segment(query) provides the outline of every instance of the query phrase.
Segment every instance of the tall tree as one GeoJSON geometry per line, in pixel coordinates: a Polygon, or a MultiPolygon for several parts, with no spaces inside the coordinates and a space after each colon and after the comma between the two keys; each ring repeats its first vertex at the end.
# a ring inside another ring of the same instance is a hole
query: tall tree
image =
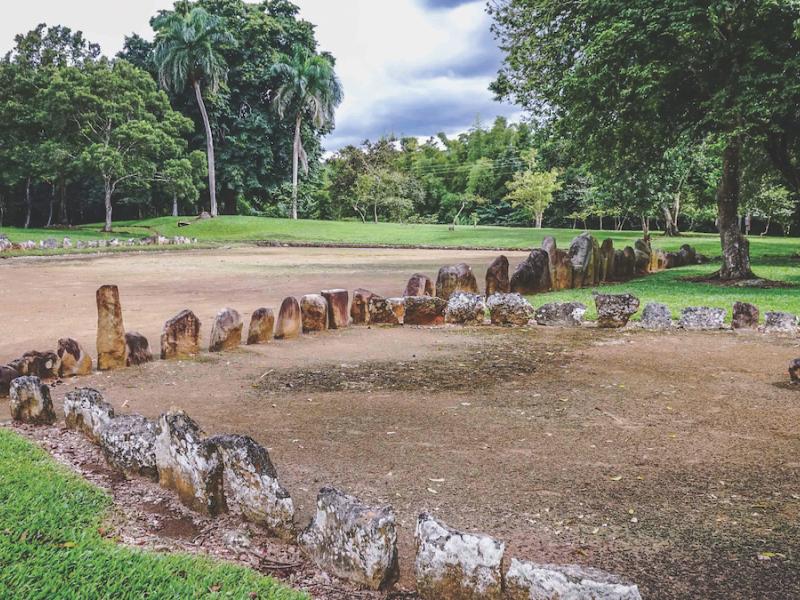
{"type": "Polygon", "coordinates": [[[154,57],[158,70],[158,77],[164,87],[180,92],[188,85],[193,89],[198,107],[202,116],[206,137],[210,207],[212,216],[218,216],[216,188],[213,132],[203,97],[203,89],[214,94],[227,75],[227,67],[221,52],[223,46],[234,44],[234,37],[225,30],[219,17],[211,15],[199,6],[189,10],[171,13],[156,21],[155,26],[157,30],[154,57]]]}
{"type": "Polygon", "coordinates": [[[305,173],[308,174],[308,161],[307,154],[302,144],[302,125],[304,119],[309,118],[312,125],[319,130],[334,125],[334,111],[344,98],[341,84],[335,73],[332,58],[327,55],[312,54],[303,48],[298,48],[285,62],[274,65],[272,72],[283,80],[274,97],[274,102],[280,117],[290,116],[294,122],[294,138],[292,156],[292,218],[297,220],[298,171],[301,161],[305,173]]]}

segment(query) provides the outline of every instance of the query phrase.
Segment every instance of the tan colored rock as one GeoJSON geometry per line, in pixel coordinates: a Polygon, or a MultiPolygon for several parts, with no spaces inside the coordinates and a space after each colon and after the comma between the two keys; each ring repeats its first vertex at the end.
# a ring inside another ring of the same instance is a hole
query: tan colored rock
{"type": "Polygon", "coordinates": [[[403,323],[405,310],[404,298],[384,298],[373,296],[369,301],[368,307],[369,317],[368,323],[373,324],[380,324],[399,325],[403,323]]]}
{"type": "Polygon", "coordinates": [[[604,282],[611,281],[614,277],[614,270],[615,252],[613,242],[610,238],[606,238],[602,243],[600,247],[600,269],[599,282],[604,282]]]}
{"type": "Polygon", "coordinates": [[[283,300],[280,308],[276,324],[274,336],[277,339],[291,339],[299,336],[302,329],[302,319],[300,306],[295,297],[288,297],[283,300]]]}
{"type": "Polygon", "coordinates": [[[349,326],[350,319],[349,312],[349,294],[347,290],[341,289],[321,290],[321,294],[328,304],[328,325],[330,329],[341,329],[349,326]]]}
{"type": "Polygon", "coordinates": [[[70,377],[87,375],[91,373],[93,362],[92,358],[76,340],[69,338],[61,338],[58,342],[57,354],[59,361],[59,373],[61,377],[70,377]]]}
{"type": "Polygon", "coordinates": [[[60,362],[58,356],[55,352],[49,351],[42,352],[38,351],[28,351],[20,358],[10,362],[9,366],[15,369],[20,376],[34,376],[44,380],[54,379],[59,376],[60,366],[60,362]]]}
{"type": "Polygon", "coordinates": [[[402,295],[405,297],[426,296],[434,296],[434,289],[433,281],[427,276],[416,272],[409,280],[402,295]]]}
{"type": "Polygon", "coordinates": [[[542,247],[548,254],[552,289],[555,291],[566,289],[570,289],[572,285],[573,275],[572,263],[568,252],[557,248],[555,239],[551,236],[546,236],[542,243],[542,247]]]}
{"type": "Polygon", "coordinates": [[[509,262],[506,256],[502,255],[494,260],[488,267],[485,278],[485,296],[488,297],[496,293],[504,294],[510,292],[509,266],[509,262]]]}
{"type": "Polygon", "coordinates": [[[97,365],[99,370],[108,370],[126,367],[126,354],[125,333],[118,287],[114,285],[103,285],[96,291],[96,299],[98,314],[97,337],[97,365]]]}
{"type": "Polygon", "coordinates": [[[219,352],[231,350],[238,348],[241,343],[243,324],[240,314],[235,309],[229,308],[224,308],[219,311],[216,316],[212,327],[209,348],[209,352],[219,352]]]}
{"type": "Polygon", "coordinates": [[[368,290],[359,288],[354,291],[350,312],[353,324],[367,324],[369,321],[369,314],[368,305],[371,298],[379,298],[381,297],[368,290]]]}
{"type": "Polygon", "coordinates": [[[44,384],[37,376],[21,376],[10,382],[10,401],[9,406],[12,419],[19,422],[38,425],[50,425],[56,422],[56,417],[48,386],[44,384]]]}
{"type": "Polygon", "coordinates": [[[200,352],[199,342],[201,322],[191,310],[184,310],[165,322],[161,336],[161,359],[180,359],[191,358],[200,352]]]}
{"type": "Polygon", "coordinates": [[[404,314],[403,321],[405,325],[429,326],[444,325],[444,313],[448,303],[438,297],[424,296],[412,296],[405,298],[404,307],[404,314]]]}
{"type": "Polygon", "coordinates": [[[247,344],[251,345],[267,343],[273,338],[274,325],[275,319],[272,309],[266,308],[260,308],[252,313],[248,333],[247,344]]]}
{"type": "Polygon", "coordinates": [[[300,306],[302,318],[302,325],[304,333],[324,331],[328,329],[328,304],[323,296],[316,294],[308,294],[301,297],[300,306]]]}
{"type": "Polygon", "coordinates": [[[151,362],[153,358],[148,339],[142,334],[138,332],[132,331],[125,334],[127,350],[126,366],[137,366],[151,362]]]}
{"type": "Polygon", "coordinates": [[[459,292],[478,294],[479,292],[476,279],[469,265],[465,263],[460,263],[455,265],[441,267],[437,275],[436,290],[436,296],[448,301],[454,293],[459,292]]]}

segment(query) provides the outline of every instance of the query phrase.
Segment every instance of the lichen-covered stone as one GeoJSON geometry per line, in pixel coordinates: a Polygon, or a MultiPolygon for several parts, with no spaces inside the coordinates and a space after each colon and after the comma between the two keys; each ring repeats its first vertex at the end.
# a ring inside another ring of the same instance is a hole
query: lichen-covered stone
{"type": "Polygon", "coordinates": [[[373,296],[369,299],[368,306],[368,322],[371,324],[380,324],[399,325],[404,322],[405,308],[405,303],[404,298],[384,298],[377,296],[373,296]]]}
{"type": "Polygon", "coordinates": [[[330,289],[321,291],[322,297],[327,301],[328,309],[328,325],[330,329],[342,329],[349,326],[349,294],[347,290],[343,289],[330,289]]]}
{"type": "Polygon", "coordinates": [[[283,301],[279,310],[275,328],[274,337],[277,339],[290,339],[298,337],[302,330],[302,315],[299,303],[295,297],[286,297],[283,301]]]}
{"type": "Polygon", "coordinates": [[[594,298],[598,315],[598,326],[604,328],[620,328],[625,326],[628,322],[631,316],[637,312],[641,303],[638,298],[628,293],[623,294],[595,294],[594,298]]]}
{"type": "Polygon", "coordinates": [[[523,297],[519,294],[515,293],[503,294],[497,293],[487,298],[486,303],[489,313],[491,323],[497,325],[525,325],[534,317],[534,310],[532,305],[523,297]]]}
{"type": "Polygon", "coordinates": [[[447,302],[455,292],[462,292],[476,294],[479,292],[476,279],[469,265],[462,263],[454,265],[441,267],[437,275],[436,288],[436,295],[447,302]]]}
{"type": "Polygon", "coordinates": [[[185,309],[172,318],[165,322],[161,336],[161,359],[183,359],[192,357],[198,354],[200,350],[199,342],[201,322],[191,310],[185,309]]]}
{"type": "Polygon", "coordinates": [[[118,287],[114,285],[103,285],[96,291],[96,301],[98,314],[97,327],[97,365],[99,370],[108,370],[125,367],[126,363],[126,354],[125,333],[118,287]]]}
{"type": "Polygon", "coordinates": [[[294,507],[290,495],[279,483],[277,473],[266,450],[248,436],[232,435],[223,435],[209,438],[208,443],[216,446],[222,457],[227,509],[238,511],[245,519],[263,525],[282,538],[288,539],[294,535],[294,507]]]}
{"type": "Polygon", "coordinates": [[[299,542],[308,556],[322,569],[336,576],[369,589],[385,589],[395,582],[398,576],[397,539],[395,514],[390,506],[378,507],[365,505],[357,499],[331,487],[325,487],[320,490],[317,500],[317,510],[313,521],[299,537],[299,542]]]}
{"type": "Polygon", "coordinates": [[[138,332],[133,331],[125,333],[125,338],[127,350],[126,366],[136,366],[148,363],[154,360],[148,339],[142,334],[138,332]]]}
{"type": "Polygon", "coordinates": [[[55,352],[49,351],[42,352],[38,351],[30,351],[23,354],[20,358],[13,361],[8,365],[13,368],[22,376],[34,376],[44,380],[53,379],[59,377],[60,363],[58,356],[55,352]]]}
{"type": "Polygon", "coordinates": [[[427,326],[442,325],[444,322],[444,312],[448,303],[438,297],[426,296],[405,297],[404,308],[404,325],[410,325],[427,326]]]}
{"type": "Polygon", "coordinates": [[[599,272],[599,246],[593,236],[586,231],[572,240],[569,250],[569,257],[572,269],[572,281],[570,287],[575,289],[596,284],[599,272]]]}
{"type": "Polygon", "coordinates": [[[0,365],[0,397],[5,397],[9,395],[11,382],[20,376],[17,370],[10,366],[6,365],[0,365]]]}
{"type": "Polygon", "coordinates": [[[764,333],[775,333],[796,334],[798,330],[798,317],[792,313],[782,312],[765,312],[764,333]]]}
{"type": "Polygon", "coordinates": [[[788,373],[789,371],[790,381],[795,384],[800,384],[800,357],[792,361],[789,366],[788,373]]]}
{"type": "Polygon", "coordinates": [[[446,526],[424,512],[418,518],[415,534],[416,549],[415,572],[418,593],[423,600],[500,600],[503,596],[502,588],[505,544],[488,536],[477,534],[462,533],[446,526]]]}
{"type": "Polygon", "coordinates": [[[505,578],[507,600],[642,600],[637,586],[626,582],[611,574],[599,570],[571,565],[563,566],[531,563],[512,559],[505,578]]]}
{"type": "Polygon", "coordinates": [[[59,376],[64,377],[83,376],[91,373],[93,363],[92,358],[76,340],[69,338],[61,338],[58,342],[57,354],[59,365],[59,376]]]}
{"type": "Polygon", "coordinates": [[[586,309],[584,304],[576,302],[556,302],[546,304],[538,308],[535,312],[535,317],[536,321],[539,325],[568,327],[577,327],[581,326],[586,309]]]}
{"type": "Polygon", "coordinates": [[[371,299],[379,296],[368,290],[359,288],[354,291],[350,312],[353,324],[367,324],[369,321],[369,302],[371,299]]]}
{"type": "Polygon", "coordinates": [[[758,330],[760,314],[759,309],[753,304],[742,302],[735,302],[733,306],[732,328],[738,330],[746,329],[747,330],[758,330]]]}
{"type": "Polygon", "coordinates": [[[445,323],[468,325],[478,325],[484,323],[485,319],[486,305],[484,300],[481,296],[471,293],[457,292],[450,297],[445,310],[445,323]]]}
{"type": "Polygon", "coordinates": [[[94,443],[100,443],[100,434],[103,427],[109,424],[114,417],[114,408],[104,400],[102,394],[93,388],[78,388],[67,393],[64,399],[64,410],[66,427],[81,431],[94,443]]]}
{"type": "Polygon", "coordinates": [[[22,376],[13,380],[10,385],[10,411],[12,420],[30,424],[47,425],[55,423],[56,417],[48,386],[35,376],[22,376]]]}
{"type": "Polygon", "coordinates": [[[640,322],[641,327],[650,330],[657,330],[668,329],[672,327],[672,318],[670,309],[665,304],[657,303],[648,303],[644,308],[640,322]]]}
{"type": "Polygon", "coordinates": [[[269,342],[273,336],[275,318],[272,309],[261,307],[252,313],[248,331],[247,344],[250,345],[261,344],[269,342]]]}
{"type": "Polygon", "coordinates": [[[488,266],[485,278],[485,296],[488,297],[496,293],[510,293],[509,262],[506,256],[500,255],[488,266]]]}
{"type": "Polygon", "coordinates": [[[243,324],[240,313],[233,308],[223,308],[217,313],[212,326],[209,348],[209,352],[219,352],[233,350],[239,347],[241,343],[243,324]]]}
{"type": "Polygon", "coordinates": [[[403,297],[432,296],[434,295],[434,285],[432,280],[426,275],[418,273],[414,273],[408,281],[403,293],[403,297]]]}
{"type": "Polygon", "coordinates": [[[525,260],[517,266],[510,280],[510,288],[512,293],[529,294],[533,294],[546,292],[550,290],[552,286],[549,264],[550,259],[548,253],[542,249],[533,249],[525,260]]]}
{"type": "Polygon", "coordinates": [[[639,238],[634,244],[635,268],[638,273],[644,274],[649,271],[652,249],[649,242],[639,238]]]}
{"type": "Polygon", "coordinates": [[[144,476],[154,480],[158,480],[158,472],[156,458],[156,424],[140,415],[129,414],[116,416],[100,429],[100,447],[109,465],[129,477],[136,476],[144,476]]]}
{"type": "Polygon", "coordinates": [[[682,310],[679,327],[689,330],[717,330],[723,328],[726,314],[725,309],[704,307],[687,307],[682,310]]]}
{"type": "Polygon", "coordinates": [[[155,453],[159,479],[159,483],[164,487],[176,491],[181,501],[192,509],[205,514],[214,515],[226,510],[223,488],[223,462],[219,451],[215,445],[204,440],[199,426],[182,411],[165,413],[160,417],[156,429],[155,453]]]}
{"type": "Polygon", "coordinates": [[[328,330],[328,303],[322,295],[314,294],[307,294],[302,297],[300,301],[300,305],[302,316],[302,322],[303,332],[318,332],[328,330]]]}

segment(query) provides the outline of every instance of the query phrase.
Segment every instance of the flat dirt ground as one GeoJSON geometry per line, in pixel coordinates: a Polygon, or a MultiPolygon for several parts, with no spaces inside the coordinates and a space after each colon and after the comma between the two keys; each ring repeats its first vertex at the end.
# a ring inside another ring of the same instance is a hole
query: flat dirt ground
{"type": "MultiPolygon", "coordinates": [[[[800,389],[787,384],[787,361],[800,355],[800,339],[747,334],[579,330],[538,328],[353,328],[178,362],[162,362],[83,378],[55,387],[56,402],[73,386],[96,386],[118,410],[156,417],[171,406],[185,409],[209,433],[247,433],[268,447],[281,478],[299,506],[299,523],[308,522],[318,488],[330,483],[369,502],[393,504],[400,520],[401,586],[412,587],[413,533],[417,513],[427,509],[455,528],[484,531],[508,542],[508,555],[541,562],[575,563],[607,569],[638,582],[645,598],[789,599],[800,595],[800,389]]],[[[126,328],[140,330],[156,346],[162,322],[182,308],[192,308],[208,326],[217,308],[230,305],[246,315],[260,305],[276,307],[285,295],[299,295],[330,287],[366,287],[383,294],[400,294],[408,276],[418,270],[434,275],[439,266],[466,260],[480,278],[496,253],[276,248],[114,256],[109,258],[0,261],[0,363],[30,349],[51,349],[57,337],[70,335],[92,349],[95,330],[94,290],[103,282],[120,285],[126,328]]]]}

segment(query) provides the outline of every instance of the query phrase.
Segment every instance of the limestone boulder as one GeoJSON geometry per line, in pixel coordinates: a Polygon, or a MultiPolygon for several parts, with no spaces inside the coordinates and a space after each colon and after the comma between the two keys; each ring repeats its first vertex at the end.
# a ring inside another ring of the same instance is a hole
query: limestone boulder
{"type": "Polygon", "coordinates": [[[759,325],[760,313],[759,309],[753,304],[742,302],[735,302],[733,306],[732,328],[736,330],[757,330],[759,325]]]}
{"type": "Polygon", "coordinates": [[[436,288],[436,295],[447,302],[455,292],[462,292],[475,294],[479,293],[476,279],[469,265],[465,263],[460,263],[455,265],[441,267],[437,275],[436,288]]]}
{"type": "Polygon", "coordinates": [[[192,357],[199,354],[200,348],[199,344],[201,323],[197,316],[190,310],[185,309],[172,318],[165,322],[161,336],[161,359],[183,359],[192,357]]]}
{"type": "Polygon", "coordinates": [[[129,414],[117,416],[100,429],[100,446],[104,456],[109,465],[129,477],[138,476],[143,476],[157,481],[159,477],[156,460],[156,424],[140,415],[129,414]]]}
{"type": "Polygon", "coordinates": [[[209,515],[216,515],[225,510],[225,503],[223,483],[223,460],[216,446],[203,438],[200,428],[191,418],[182,411],[164,413],[160,418],[156,427],[155,453],[159,482],[161,486],[175,491],[183,503],[194,510],[209,515]]]}
{"type": "Polygon", "coordinates": [[[620,328],[625,326],[631,317],[639,310],[640,302],[638,298],[628,293],[622,294],[595,294],[594,297],[598,315],[598,326],[604,328],[620,328]]]}
{"type": "Polygon", "coordinates": [[[485,296],[488,297],[496,293],[504,294],[510,292],[509,266],[509,262],[506,256],[501,255],[494,260],[488,267],[485,278],[485,296]]]}
{"type": "Polygon", "coordinates": [[[324,571],[368,589],[377,590],[389,588],[397,579],[399,573],[398,566],[396,517],[391,506],[370,506],[332,487],[324,487],[319,492],[315,517],[309,526],[298,538],[305,553],[324,571]]]}
{"type": "Polygon", "coordinates": [[[18,359],[17,359],[8,364],[17,371],[21,376],[34,376],[44,380],[55,379],[59,376],[60,368],[60,362],[57,353],[50,351],[30,351],[25,353],[18,359]]]}
{"type": "Polygon", "coordinates": [[[307,294],[302,297],[300,301],[300,305],[302,316],[302,322],[303,332],[318,332],[328,330],[328,304],[323,296],[316,294],[307,294]]]}
{"type": "Polygon", "coordinates": [[[546,304],[537,309],[534,316],[536,321],[539,325],[549,326],[572,327],[580,327],[583,321],[584,315],[587,309],[584,304],[577,302],[555,302],[546,304]]]}
{"type": "Polygon", "coordinates": [[[126,366],[136,366],[152,362],[153,358],[148,339],[142,334],[138,332],[133,331],[125,333],[125,338],[127,351],[126,366]]]}
{"type": "Polygon", "coordinates": [[[369,301],[373,298],[377,298],[381,297],[368,290],[359,288],[354,291],[350,312],[351,318],[353,324],[367,324],[369,321],[369,301]]]}
{"type": "Polygon", "coordinates": [[[17,370],[10,366],[6,365],[0,365],[0,397],[5,397],[9,395],[11,382],[20,376],[17,370]]]}
{"type": "Polygon", "coordinates": [[[404,322],[405,308],[405,298],[383,298],[378,296],[374,296],[369,299],[368,308],[368,322],[371,324],[378,324],[399,325],[404,322]]]}
{"type": "Polygon", "coordinates": [[[269,342],[273,336],[275,318],[272,309],[262,307],[253,312],[251,316],[248,332],[247,343],[249,345],[261,344],[269,342]]]}
{"type": "Polygon", "coordinates": [[[513,325],[520,326],[528,324],[533,317],[535,312],[532,305],[522,296],[516,293],[502,294],[497,293],[487,298],[486,302],[486,306],[489,312],[491,323],[497,325],[513,325]]]}
{"type": "Polygon", "coordinates": [[[83,376],[91,373],[93,362],[92,358],[78,342],[71,338],[61,338],[58,342],[58,347],[56,352],[59,364],[59,376],[64,377],[83,376]]]}
{"type": "Polygon", "coordinates": [[[798,326],[799,322],[797,316],[791,313],[785,312],[774,312],[770,311],[765,313],[765,323],[763,328],[765,333],[794,334],[798,333],[798,326]]]}
{"type": "Polygon", "coordinates": [[[485,319],[486,305],[484,300],[481,296],[471,293],[457,292],[450,297],[445,310],[445,323],[465,325],[479,325],[484,323],[485,319]]]}
{"type": "Polygon", "coordinates": [[[672,328],[672,318],[670,309],[665,304],[657,303],[648,303],[644,308],[640,322],[640,324],[644,329],[653,330],[663,330],[672,328]]]}
{"type": "Polygon", "coordinates": [[[800,384],[800,358],[792,360],[788,370],[791,382],[795,384],[800,384]]]}
{"type": "Polygon", "coordinates": [[[243,323],[240,313],[234,309],[230,308],[223,308],[217,313],[212,326],[209,347],[209,352],[218,352],[234,350],[241,345],[242,335],[243,323]]]}
{"type": "Polygon", "coordinates": [[[247,436],[233,435],[223,435],[209,438],[208,443],[216,446],[222,458],[224,483],[226,503],[229,510],[235,510],[248,520],[263,525],[280,537],[288,539],[294,535],[294,507],[291,497],[278,481],[278,476],[266,449],[247,436]]]}
{"type": "Polygon", "coordinates": [[[96,291],[96,301],[98,314],[97,329],[97,365],[99,370],[110,370],[125,367],[126,363],[126,354],[125,333],[118,287],[114,285],[103,285],[96,291]]]}
{"type": "Polygon", "coordinates": [[[404,298],[404,325],[430,326],[441,325],[444,323],[444,314],[447,304],[445,301],[438,297],[426,296],[413,296],[404,298]]]}
{"type": "Polygon", "coordinates": [[[544,249],[533,249],[527,258],[517,266],[511,278],[510,287],[512,293],[527,294],[535,294],[549,291],[552,286],[551,277],[549,267],[549,255],[544,249]]]}
{"type": "Polygon", "coordinates": [[[414,568],[418,594],[424,600],[501,600],[503,596],[503,577],[505,544],[486,535],[465,533],[450,528],[424,512],[418,518],[415,532],[416,556],[414,568]]]}
{"type": "Polygon", "coordinates": [[[302,315],[300,305],[295,297],[286,297],[283,301],[279,310],[278,317],[276,323],[274,335],[275,339],[290,339],[298,337],[302,330],[302,315]]]}
{"type": "Polygon", "coordinates": [[[38,425],[50,425],[56,422],[56,417],[49,389],[37,376],[22,376],[13,380],[10,385],[10,410],[12,419],[19,422],[38,425]]]}
{"type": "Polygon", "coordinates": [[[427,275],[416,273],[409,279],[402,295],[405,297],[426,296],[434,296],[434,283],[427,275]]]}
{"type": "Polygon", "coordinates": [[[102,394],[93,388],[78,388],[67,393],[64,399],[64,407],[65,423],[68,428],[75,429],[83,433],[94,443],[99,443],[102,428],[108,425],[114,417],[114,408],[104,400],[102,394]]]}
{"type": "Polygon", "coordinates": [[[328,325],[330,329],[342,329],[348,327],[350,319],[349,314],[349,294],[347,290],[343,289],[330,289],[328,290],[322,290],[321,294],[328,304],[328,325]]]}
{"type": "Polygon", "coordinates": [[[681,317],[679,321],[679,327],[689,330],[718,330],[723,328],[726,314],[725,309],[704,307],[687,307],[682,310],[681,317]]]}
{"type": "Polygon", "coordinates": [[[624,581],[613,575],[599,570],[571,565],[564,566],[532,563],[512,559],[505,577],[507,599],[512,600],[570,600],[642,600],[638,586],[624,581]]]}

